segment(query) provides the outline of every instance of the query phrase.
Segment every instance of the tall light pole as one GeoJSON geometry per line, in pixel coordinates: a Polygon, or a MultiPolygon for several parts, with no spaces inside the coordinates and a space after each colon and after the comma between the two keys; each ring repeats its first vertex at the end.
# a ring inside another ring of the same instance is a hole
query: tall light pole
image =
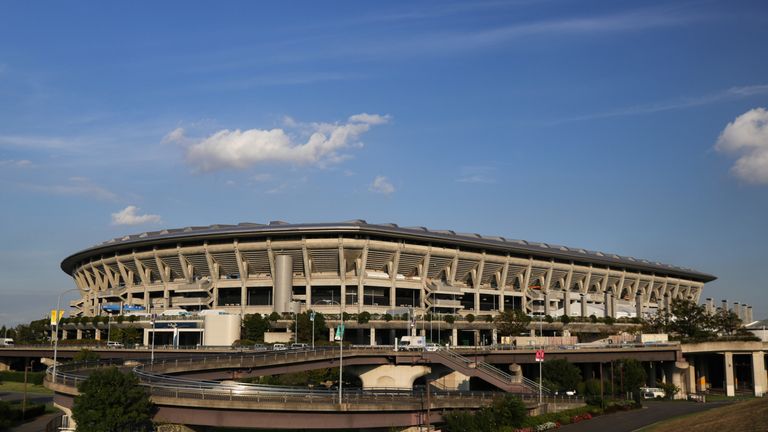
{"type": "MultiPolygon", "coordinates": [[[[322,303],[327,304],[335,304],[339,305],[339,310],[340,314],[339,316],[340,324],[337,329],[335,339],[339,341],[340,352],[339,357],[339,404],[341,405],[342,401],[343,391],[343,347],[344,325],[343,307],[342,304],[334,300],[329,300],[321,300],[315,303],[316,304],[322,303]]],[[[314,322],[313,327],[314,329],[314,322]]]]}
{"type": "MultiPolygon", "coordinates": [[[[52,381],[55,383],[56,381],[57,355],[59,324],[61,317],[59,313],[61,300],[62,296],[67,293],[81,290],[78,288],[72,288],[64,291],[60,293],[57,300],[57,304],[55,314],[55,323],[52,323],[52,326],[55,333],[54,344],[53,373],[52,381]]],[[[88,291],[87,289],[82,291],[88,291]]]]}

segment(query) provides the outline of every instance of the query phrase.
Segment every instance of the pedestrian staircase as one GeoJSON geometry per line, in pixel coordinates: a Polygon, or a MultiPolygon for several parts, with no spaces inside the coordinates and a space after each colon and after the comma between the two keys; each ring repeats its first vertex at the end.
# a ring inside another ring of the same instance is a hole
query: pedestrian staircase
{"type": "MultiPolygon", "coordinates": [[[[512,375],[503,371],[492,365],[483,361],[475,361],[469,358],[463,356],[449,349],[441,349],[437,351],[423,353],[432,361],[442,364],[467,376],[479,378],[503,390],[511,393],[526,394],[534,394],[539,392],[539,384],[522,376],[522,380],[518,380],[512,375]]],[[[543,394],[551,394],[551,391],[542,386],[541,389],[543,394]]]]}

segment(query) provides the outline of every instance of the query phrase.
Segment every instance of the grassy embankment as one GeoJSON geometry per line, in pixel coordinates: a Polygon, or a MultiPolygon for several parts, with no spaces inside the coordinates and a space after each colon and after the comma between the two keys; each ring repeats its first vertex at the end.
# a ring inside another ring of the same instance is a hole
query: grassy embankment
{"type": "Polygon", "coordinates": [[[764,398],[752,399],[698,413],[683,416],[663,421],[651,426],[641,429],[641,432],[708,432],[721,430],[728,431],[768,431],[768,397],[764,398]]]}
{"type": "MultiPolygon", "coordinates": [[[[24,393],[24,383],[7,381],[0,383],[0,393],[9,392],[24,393]]],[[[31,394],[53,394],[53,392],[41,385],[27,384],[27,392],[31,394]]]]}

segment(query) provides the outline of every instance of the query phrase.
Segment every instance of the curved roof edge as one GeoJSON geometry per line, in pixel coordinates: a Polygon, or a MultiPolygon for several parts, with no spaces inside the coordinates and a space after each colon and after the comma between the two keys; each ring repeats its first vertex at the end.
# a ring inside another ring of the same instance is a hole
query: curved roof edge
{"type": "Polygon", "coordinates": [[[94,255],[108,254],[129,247],[138,247],[154,244],[174,243],[182,239],[193,239],[197,240],[216,239],[241,235],[254,236],[264,236],[285,233],[334,233],[355,232],[363,234],[388,235],[398,238],[453,243],[466,246],[522,254],[528,254],[577,261],[585,261],[608,266],[619,266],[651,272],[657,272],[694,279],[698,281],[709,282],[715,280],[716,276],[690,269],[626,256],[544,243],[540,243],[469,233],[458,233],[448,230],[433,230],[423,227],[401,227],[394,223],[378,224],[369,224],[364,219],[333,223],[320,223],[292,224],[281,221],[273,221],[268,224],[250,223],[240,223],[236,225],[216,225],[175,229],[167,229],[125,236],[113,239],[75,253],[65,258],[61,264],[61,270],[71,275],[77,262],[94,255]]]}

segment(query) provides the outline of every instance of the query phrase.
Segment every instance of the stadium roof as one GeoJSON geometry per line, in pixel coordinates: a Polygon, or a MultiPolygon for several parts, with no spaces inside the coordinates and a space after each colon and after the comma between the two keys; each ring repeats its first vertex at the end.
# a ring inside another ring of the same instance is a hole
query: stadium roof
{"type": "Polygon", "coordinates": [[[328,223],[291,224],[283,221],[272,221],[267,224],[253,223],[240,223],[236,225],[224,225],[198,226],[147,232],[115,238],[73,254],[63,260],[60,268],[70,275],[80,261],[130,248],[136,248],[149,245],[171,244],[183,240],[209,240],[236,237],[242,238],[267,236],[278,234],[294,234],[353,233],[367,235],[382,235],[397,238],[431,242],[498,251],[514,254],[541,256],[551,258],[586,262],[614,267],[621,267],[656,273],[660,273],[708,282],[715,280],[715,276],[690,269],[637,258],[552,244],[532,242],[495,236],[485,236],[473,233],[460,233],[449,230],[433,230],[423,227],[401,227],[394,223],[370,224],[363,220],[353,220],[344,222],[328,223]]]}

